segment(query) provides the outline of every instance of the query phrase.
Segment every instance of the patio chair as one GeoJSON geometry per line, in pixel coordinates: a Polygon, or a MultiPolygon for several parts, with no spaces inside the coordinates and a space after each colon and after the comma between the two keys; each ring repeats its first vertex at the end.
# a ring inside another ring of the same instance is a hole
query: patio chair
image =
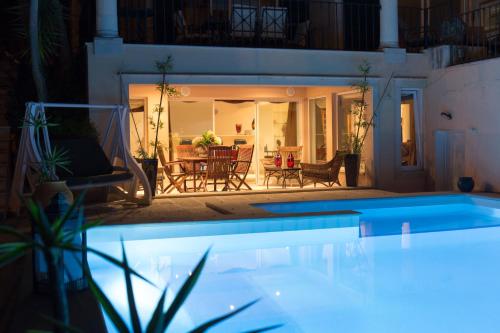
{"type": "Polygon", "coordinates": [[[262,7],[261,14],[261,38],[266,39],[276,39],[285,40],[286,36],[287,7],[266,7],[262,7]]]}
{"type": "Polygon", "coordinates": [[[164,153],[163,148],[159,147],[157,151],[161,166],[162,167],[158,169],[159,177],[162,180],[160,189],[162,193],[169,193],[176,189],[181,193],[185,192],[183,186],[186,175],[182,170],[183,162],[179,161],[175,161],[169,162],[167,161],[164,153]],[[165,187],[163,181],[166,177],[170,183],[165,187]],[[176,167],[181,171],[175,171],[176,167]]]}
{"type": "MultiPolygon", "coordinates": [[[[181,170],[185,173],[184,182],[184,189],[186,192],[188,188],[187,185],[187,181],[193,180],[195,176],[199,177],[200,172],[201,168],[200,165],[196,165],[194,170],[191,163],[181,163],[181,170]]],[[[195,148],[190,144],[183,144],[175,146],[177,160],[181,160],[186,157],[192,157],[196,156],[195,148]]]]}
{"type": "Polygon", "coordinates": [[[231,25],[231,36],[238,38],[252,38],[255,36],[256,28],[257,9],[255,6],[239,4],[234,4],[232,8],[231,25]]]}
{"type": "Polygon", "coordinates": [[[302,173],[303,180],[309,179],[314,183],[314,187],[316,187],[316,183],[320,183],[328,187],[331,187],[335,184],[342,186],[339,180],[339,174],[346,152],[344,151],[337,151],[334,158],[330,161],[326,163],[313,164],[309,163],[301,163],[302,173]]]}
{"type": "Polygon", "coordinates": [[[203,188],[206,192],[209,179],[213,180],[214,191],[217,191],[217,184],[224,184],[224,190],[229,190],[229,179],[231,171],[232,161],[231,162],[232,152],[232,148],[229,146],[209,146],[207,162],[206,169],[202,174],[202,180],[199,188],[203,188]],[[218,180],[222,180],[222,183],[218,183],[218,180]]]}
{"type": "Polygon", "coordinates": [[[199,30],[200,28],[197,29],[195,26],[187,24],[184,14],[182,10],[179,10],[174,13],[174,18],[176,37],[176,42],[206,42],[210,40],[211,36],[209,32],[199,32],[201,31],[196,32],[195,30],[199,30]]]}
{"type": "Polygon", "coordinates": [[[233,169],[231,173],[230,182],[235,188],[236,190],[240,190],[243,185],[248,189],[251,190],[253,189],[247,184],[246,179],[252,163],[253,152],[254,150],[254,145],[240,145],[238,151],[238,155],[233,169]]]}
{"type": "Polygon", "coordinates": [[[300,22],[296,27],[295,33],[293,39],[289,42],[290,46],[298,48],[305,48],[308,44],[308,40],[310,25],[310,21],[308,20],[306,21],[300,22]]]}

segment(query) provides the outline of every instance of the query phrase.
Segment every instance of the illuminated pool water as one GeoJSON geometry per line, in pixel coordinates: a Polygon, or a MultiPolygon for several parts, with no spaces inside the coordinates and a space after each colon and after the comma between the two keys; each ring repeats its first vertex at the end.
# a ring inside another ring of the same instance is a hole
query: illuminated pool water
{"type": "MultiPolygon", "coordinates": [[[[331,202],[328,211],[346,209],[360,212],[355,214],[219,222],[102,227],[89,232],[89,245],[120,258],[119,236],[123,235],[130,265],[161,287],[171,284],[168,302],[207,248],[212,246],[211,254],[199,283],[175,320],[171,332],[185,332],[196,325],[256,298],[262,299],[251,308],[217,327],[212,332],[239,332],[276,323],[285,325],[275,332],[407,332],[498,332],[500,328],[498,313],[500,306],[500,226],[499,201],[468,196],[409,197],[402,201],[387,199],[352,200],[341,202],[331,202]]],[[[89,263],[94,277],[127,320],[128,316],[122,271],[91,255],[89,263]]],[[[147,321],[159,296],[159,290],[134,279],[134,286],[143,324],[147,321]]]]}

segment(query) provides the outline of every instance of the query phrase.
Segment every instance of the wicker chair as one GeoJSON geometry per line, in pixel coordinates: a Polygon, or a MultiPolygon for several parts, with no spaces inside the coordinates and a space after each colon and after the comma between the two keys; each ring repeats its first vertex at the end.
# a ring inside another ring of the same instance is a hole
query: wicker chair
{"type": "Polygon", "coordinates": [[[237,159],[235,163],[234,167],[231,173],[230,182],[235,188],[236,190],[240,190],[243,185],[248,189],[251,190],[253,189],[246,183],[246,178],[251,166],[254,148],[254,145],[240,145],[238,151],[237,159]]]}
{"type": "Polygon", "coordinates": [[[229,179],[231,171],[231,167],[232,149],[230,146],[209,146],[208,153],[208,157],[207,162],[206,169],[201,175],[202,180],[200,186],[202,188],[206,191],[207,190],[208,180],[213,179],[214,191],[217,191],[217,184],[223,184],[225,185],[223,190],[229,190],[229,179]],[[222,183],[218,183],[218,180],[222,180],[222,183]]]}
{"type": "Polygon", "coordinates": [[[303,181],[307,179],[312,181],[316,188],[316,183],[320,183],[326,186],[331,187],[335,184],[342,186],[338,178],[339,176],[340,169],[344,160],[344,157],[346,153],[345,151],[337,151],[335,157],[330,161],[326,163],[315,164],[307,163],[301,163],[303,181]]]}

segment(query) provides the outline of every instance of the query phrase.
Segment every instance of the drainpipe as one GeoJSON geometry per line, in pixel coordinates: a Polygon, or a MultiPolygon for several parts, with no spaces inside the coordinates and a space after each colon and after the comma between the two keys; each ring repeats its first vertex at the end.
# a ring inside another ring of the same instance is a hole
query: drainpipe
{"type": "Polygon", "coordinates": [[[380,14],[380,49],[389,48],[399,48],[398,33],[398,0],[380,0],[381,7],[380,14]]]}
{"type": "Polygon", "coordinates": [[[114,38],[118,37],[118,25],[117,4],[117,0],[96,0],[96,37],[105,38],[114,38]]]}

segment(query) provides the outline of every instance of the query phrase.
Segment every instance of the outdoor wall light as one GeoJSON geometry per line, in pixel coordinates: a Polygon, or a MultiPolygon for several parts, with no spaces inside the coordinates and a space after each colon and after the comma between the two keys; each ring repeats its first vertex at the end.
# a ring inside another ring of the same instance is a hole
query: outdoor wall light
{"type": "Polygon", "coordinates": [[[291,97],[295,95],[295,89],[292,87],[288,87],[286,90],[286,92],[287,96],[291,97]]]}
{"type": "Polygon", "coordinates": [[[186,97],[190,95],[191,91],[192,90],[188,87],[181,87],[180,92],[183,97],[186,97]]]}
{"type": "Polygon", "coordinates": [[[449,112],[442,112],[440,113],[441,117],[443,117],[444,119],[451,120],[453,118],[452,114],[449,112]]]}

